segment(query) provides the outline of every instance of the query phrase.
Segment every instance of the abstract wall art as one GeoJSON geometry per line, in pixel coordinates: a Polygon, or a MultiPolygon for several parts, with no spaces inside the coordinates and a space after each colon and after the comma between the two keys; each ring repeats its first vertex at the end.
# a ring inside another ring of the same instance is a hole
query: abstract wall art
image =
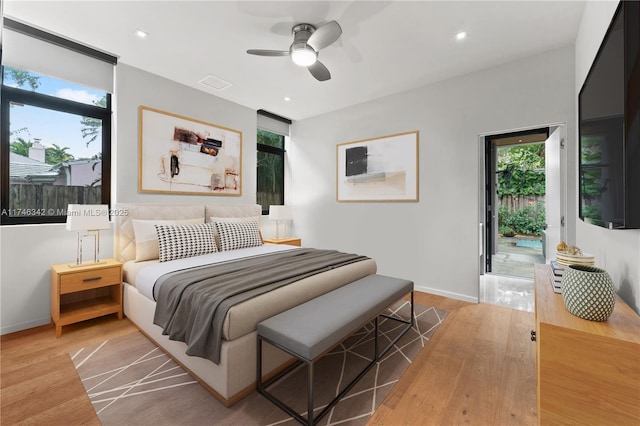
{"type": "Polygon", "coordinates": [[[139,107],[139,192],[150,192],[185,194],[233,195],[238,196],[242,194],[242,177],[241,173],[242,155],[242,132],[232,129],[143,106],[139,107]]]}
{"type": "Polygon", "coordinates": [[[392,135],[338,144],[337,149],[337,181],[336,185],[337,201],[418,201],[418,131],[412,131],[392,135]]]}

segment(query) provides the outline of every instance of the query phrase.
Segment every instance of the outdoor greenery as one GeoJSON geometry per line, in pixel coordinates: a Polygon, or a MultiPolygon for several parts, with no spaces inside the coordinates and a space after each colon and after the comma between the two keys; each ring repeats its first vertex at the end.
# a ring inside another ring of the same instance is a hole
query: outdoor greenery
{"type": "MultiPolygon", "coordinates": [[[[502,147],[498,148],[498,194],[501,199],[505,197],[534,196],[544,196],[546,192],[545,183],[545,148],[544,143],[533,144],[502,147]]],[[[528,235],[541,235],[546,221],[545,203],[539,202],[535,206],[531,205],[515,210],[511,210],[503,205],[499,205],[498,218],[498,231],[503,235],[512,233],[528,235]]]]}
{"type": "Polygon", "coordinates": [[[284,203],[284,140],[284,136],[259,129],[257,131],[257,202],[263,206],[263,212],[268,211],[269,205],[280,205],[284,203]]]}
{"type": "MultiPolygon", "coordinates": [[[[20,69],[4,66],[3,69],[4,76],[3,77],[4,81],[13,81],[17,87],[22,89],[25,85],[29,85],[32,91],[35,91],[40,85],[39,77],[20,69]]],[[[28,157],[29,155],[29,149],[33,143],[30,139],[26,140],[20,135],[24,133],[29,134],[29,129],[25,127],[17,130],[10,130],[10,137],[14,138],[14,141],[10,143],[10,151],[23,156],[28,157]]]]}
{"type": "Polygon", "coordinates": [[[70,148],[68,147],[61,147],[56,144],[52,144],[52,147],[45,147],[45,163],[53,165],[69,161],[74,159],[73,155],[67,152],[70,148]]]}
{"type": "Polygon", "coordinates": [[[9,67],[4,67],[4,71],[5,79],[10,79],[14,81],[19,88],[23,88],[25,84],[28,84],[31,88],[33,90],[37,89],[40,85],[39,77],[35,76],[28,72],[23,70],[9,67]]]}
{"type": "MultiPolygon", "coordinates": [[[[5,81],[13,81],[17,87],[22,89],[27,84],[33,92],[40,86],[39,77],[23,70],[5,66],[3,69],[5,81]]],[[[10,130],[10,137],[15,138],[10,144],[10,151],[17,154],[25,157],[29,157],[29,150],[33,144],[28,128],[25,127],[17,130],[10,130]],[[29,135],[29,139],[28,140],[21,136],[20,135],[25,134],[29,135]]],[[[45,151],[45,159],[47,157],[45,151]]]]}
{"type": "Polygon", "coordinates": [[[505,147],[498,148],[498,195],[501,197],[505,195],[545,195],[545,154],[544,143],[534,144],[505,147]]]}
{"type": "MultiPolygon", "coordinates": [[[[86,146],[88,147],[92,142],[96,140],[99,134],[101,133],[102,121],[99,119],[91,117],[82,117],[81,122],[82,127],[81,131],[83,139],[86,139],[86,146]]],[[[92,102],[94,105],[105,108],[107,107],[107,99],[105,94],[100,100],[92,102]]]]}
{"type": "MultiPolygon", "coordinates": [[[[270,193],[278,192],[282,176],[282,170],[281,165],[282,159],[277,155],[269,155],[269,153],[260,153],[263,155],[258,155],[257,165],[258,167],[258,191],[262,191],[270,193]]],[[[257,134],[257,143],[260,144],[283,149],[283,136],[258,129],[257,134]]]]}
{"type": "MultiPolygon", "coordinates": [[[[69,147],[61,147],[56,144],[52,144],[52,147],[45,147],[45,163],[53,165],[73,160],[74,156],[68,152],[69,147]]],[[[10,151],[19,155],[29,157],[29,150],[33,144],[31,141],[27,141],[22,138],[17,138],[16,140],[10,143],[10,151]]]]}
{"type": "Polygon", "coordinates": [[[544,203],[539,203],[535,206],[528,206],[522,209],[511,211],[507,208],[503,206],[499,207],[498,215],[499,231],[502,235],[512,232],[517,234],[532,235],[541,235],[546,222],[546,213],[544,203]]]}
{"type": "Polygon", "coordinates": [[[274,147],[281,149],[284,149],[284,137],[278,134],[267,131],[261,129],[257,129],[257,143],[274,147]]]}
{"type": "Polygon", "coordinates": [[[29,153],[29,149],[32,145],[32,141],[26,141],[24,138],[20,137],[14,141],[10,143],[10,151],[19,155],[26,157],[28,157],[29,153]]]}

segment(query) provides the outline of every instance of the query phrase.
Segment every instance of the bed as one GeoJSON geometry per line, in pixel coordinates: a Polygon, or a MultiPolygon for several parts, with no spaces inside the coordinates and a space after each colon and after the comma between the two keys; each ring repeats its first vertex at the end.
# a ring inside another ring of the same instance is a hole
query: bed
{"type": "MultiPolygon", "coordinates": [[[[120,204],[115,207],[115,248],[117,259],[124,263],[124,313],[140,330],[186,369],[208,390],[226,406],[230,406],[255,390],[256,366],[256,324],[263,320],[360,278],[377,272],[375,260],[367,258],[349,263],[298,279],[268,292],[254,296],[230,307],[224,317],[218,363],[204,357],[187,355],[188,347],[184,342],[169,339],[161,327],[155,324],[156,306],[153,287],[149,284],[175,265],[180,268],[207,263],[209,258],[219,260],[229,256],[234,259],[241,257],[253,258],[273,252],[287,253],[298,248],[279,245],[260,245],[229,250],[209,255],[200,255],[160,262],[159,257],[166,255],[166,250],[157,252],[158,241],[153,239],[156,230],[154,225],[162,225],[157,229],[171,229],[171,225],[229,222],[259,221],[261,216],[261,205],[182,205],[151,204],[120,204]]],[[[266,376],[273,374],[290,361],[290,356],[275,348],[265,348],[263,355],[263,371],[266,376]]],[[[227,244],[229,239],[222,241],[216,235],[216,245],[227,244]]]]}

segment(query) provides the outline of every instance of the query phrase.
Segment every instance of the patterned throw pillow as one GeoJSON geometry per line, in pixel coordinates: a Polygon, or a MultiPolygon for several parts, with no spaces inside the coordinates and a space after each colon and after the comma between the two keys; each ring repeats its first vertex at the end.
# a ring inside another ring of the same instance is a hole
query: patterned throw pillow
{"type": "Polygon", "coordinates": [[[155,225],[158,238],[159,252],[159,261],[162,262],[217,252],[214,235],[214,226],[211,224],[196,224],[192,225],[155,225]]]}
{"type": "Polygon", "coordinates": [[[204,218],[197,218],[195,219],[158,220],[132,220],[134,230],[136,250],[136,262],[159,259],[159,251],[157,233],[155,229],[155,225],[180,225],[204,223],[204,218]]]}
{"type": "MultiPolygon", "coordinates": [[[[234,223],[241,222],[247,222],[254,221],[258,224],[258,228],[260,231],[260,216],[236,217],[217,217],[213,216],[208,218],[211,223],[222,222],[230,222],[234,223]]],[[[219,251],[221,251],[220,238],[217,229],[215,229],[214,232],[216,240],[217,247],[219,251]]]]}
{"type": "Polygon", "coordinates": [[[226,251],[264,245],[260,234],[258,222],[256,221],[240,221],[238,222],[215,222],[216,227],[220,242],[220,251],[226,251]]]}

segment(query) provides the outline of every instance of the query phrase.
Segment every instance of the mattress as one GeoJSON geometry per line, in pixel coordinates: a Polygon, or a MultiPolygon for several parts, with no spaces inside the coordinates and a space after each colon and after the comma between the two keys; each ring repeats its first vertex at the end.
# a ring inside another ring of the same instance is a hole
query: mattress
{"type": "MultiPolygon", "coordinates": [[[[230,308],[223,323],[222,338],[229,341],[239,338],[255,331],[257,324],[261,321],[285,310],[367,275],[376,273],[376,263],[371,258],[361,261],[306,278],[265,294],[255,297],[230,308]]],[[[160,263],[156,260],[141,262],[126,262],[125,267],[125,281],[134,286],[139,293],[155,303],[153,289],[156,280],[165,273],[200,265],[241,259],[245,257],[263,255],[288,250],[297,250],[297,247],[266,244],[262,246],[223,252],[160,263]]]]}
{"type": "Polygon", "coordinates": [[[228,251],[217,252],[199,256],[191,257],[164,262],[159,262],[158,259],[139,262],[133,261],[126,262],[123,267],[124,281],[137,288],[139,292],[150,299],[155,300],[153,293],[153,288],[156,281],[159,277],[167,273],[187,269],[193,267],[210,264],[220,263],[233,260],[238,260],[247,257],[261,255],[289,250],[298,249],[298,247],[279,245],[265,244],[260,246],[228,251]]]}

